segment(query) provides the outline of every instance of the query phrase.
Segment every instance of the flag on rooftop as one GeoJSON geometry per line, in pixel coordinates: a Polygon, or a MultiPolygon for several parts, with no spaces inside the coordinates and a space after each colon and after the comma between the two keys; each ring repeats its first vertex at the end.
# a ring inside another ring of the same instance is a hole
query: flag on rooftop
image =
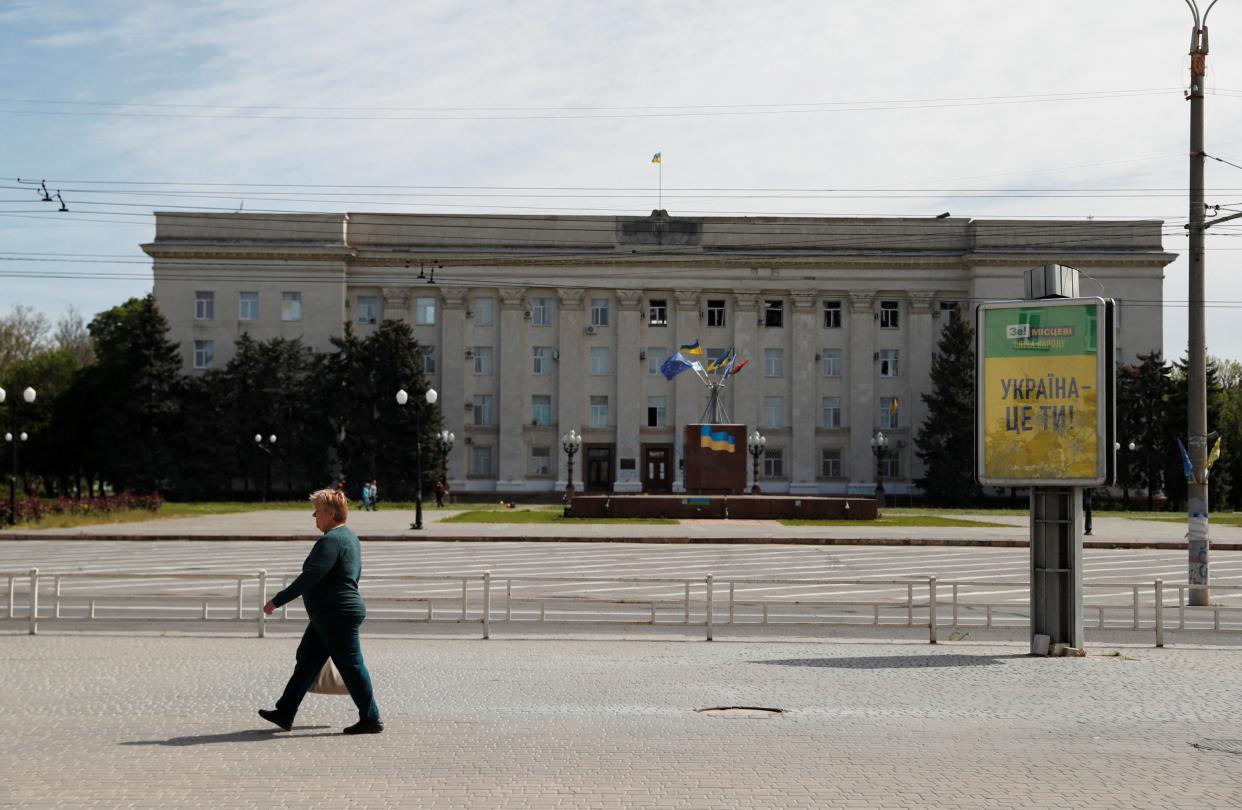
{"type": "Polygon", "coordinates": [[[679,353],[686,355],[701,355],[704,353],[697,338],[694,342],[681,345],[679,349],[679,353]]]}
{"type": "Polygon", "coordinates": [[[651,160],[651,163],[658,164],[662,163],[661,152],[655,152],[651,160]]]}

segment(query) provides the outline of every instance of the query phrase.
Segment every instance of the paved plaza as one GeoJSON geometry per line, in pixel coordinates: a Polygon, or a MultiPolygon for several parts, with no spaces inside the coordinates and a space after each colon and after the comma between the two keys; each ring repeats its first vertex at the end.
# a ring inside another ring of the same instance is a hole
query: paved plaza
{"type": "Polygon", "coordinates": [[[960,807],[1220,808],[1242,806],[1242,737],[1242,651],[1225,649],[1104,648],[1081,660],[1026,657],[1023,644],[915,644],[836,641],[695,642],[660,640],[469,640],[366,637],[364,644],[388,731],[360,739],[338,733],[357,716],[347,698],[309,695],[292,734],[277,733],[254,715],[256,707],[270,706],[290,671],[296,638],[288,634],[267,638],[0,634],[1,805],[15,807],[636,808],[895,808],[960,807]],[[786,710],[772,719],[711,717],[696,709],[752,705],[786,710]]]}

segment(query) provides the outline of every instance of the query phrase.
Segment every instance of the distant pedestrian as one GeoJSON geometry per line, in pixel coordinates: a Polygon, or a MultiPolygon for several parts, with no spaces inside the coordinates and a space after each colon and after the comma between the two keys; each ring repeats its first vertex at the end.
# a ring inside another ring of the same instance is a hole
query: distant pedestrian
{"type": "Polygon", "coordinates": [[[445,487],[443,481],[438,480],[435,484],[434,492],[435,496],[435,502],[437,507],[443,507],[444,503],[445,487]]]}
{"type": "Polygon", "coordinates": [[[369,482],[364,482],[361,493],[361,508],[365,511],[369,510],[371,506],[373,496],[371,486],[369,482]]]}
{"type": "Polygon", "coordinates": [[[361,550],[358,536],[345,525],[349,502],[339,490],[324,489],[310,495],[316,527],[323,533],[304,562],[302,572],[293,582],[264,605],[263,610],[267,614],[301,596],[310,621],[298,647],[294,671],[273,710],[259,709],[259,715],[284,730],[291,730],[300,704],[329,658],[334,662],[359,712],[359,722],[344,729],[345,734],[381,733],[384,729],[373,693],[372,683],[361,652],[359,629],[366,616],[366,608],[357,585],[361,572],[361,550]]]}
{"type": "Polygon", "coordinates": [[[378,497],[378,487],[377,480],[373,479],[370,483],[370,493],[371,511],[377,511],[379,498],[378,497]]]}
{"type": "Polygon", "coordinates": [[[1093,488],[1088,487],[1083,489],[1084,529],[1084,535],[1092,535],[1093,507],[1093,488]]]}

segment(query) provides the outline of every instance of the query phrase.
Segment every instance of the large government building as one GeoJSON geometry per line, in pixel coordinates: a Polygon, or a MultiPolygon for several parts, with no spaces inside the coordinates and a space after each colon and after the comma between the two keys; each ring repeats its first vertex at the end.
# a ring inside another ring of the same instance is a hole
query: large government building
{"type": "Polygon", "coordinates": [[[450,484],[455,491],[519,493],[563,488],[568,474],[559,436],[573,427],[584,441],[574,468],[575,486],[600,492],[681,491],[682,426],[702,420],[707,390],[692,372],[666,381],[659,366],[677,347],[698,341],[708,359],[733,350],[749,364],[728,381],[722,400],[731,419],[767,436],[761,483],[767,493],[824,494],[867,492],[878,476],[870,440],[881,430],[891,442],[881,473],[888,493],[914,492],[922,469],[914,449],[940,330],[952,317],[972,317],[976,302],[1022,297],[1024,269],[1055,262],[1082,270],[1082,293],[1118,299],[1117,350],[1121,362],[1162,347],[1162,270],[1175,256],[1162,250],[1160,221],[1051,221],[930,218],[677,217],[658,210],[648,217],[352,214],[235,214],[157,213],[155,241],[143,246],[154,261],[154,292],[189,371],[227,364],[238,336],[299,338],[315,350],[328,350],[348,320],[362,337],[385,319],[403,320],[413,327],[446,424],[459,437],[450,457],[450,484]]]}

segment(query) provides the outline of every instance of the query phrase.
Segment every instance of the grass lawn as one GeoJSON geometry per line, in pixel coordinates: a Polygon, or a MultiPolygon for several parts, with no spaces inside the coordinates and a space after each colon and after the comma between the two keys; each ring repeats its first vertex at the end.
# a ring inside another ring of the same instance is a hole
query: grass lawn
{"type": "Polygon", "coordinates": [[[442,520],[443,523],[535,524],[550,524],[554,523],[579,525],[586,524],[636,524],[677,525],[679,521],[671,519],[647,518],[634,519],[618,518],[565,518],[558,507],[553,509],[489,510],[471,510],[442,520]]]}
{"type": "Polygon", "coordinates": [[[783,525],[860,526],[909,527],[962,527],[1013,528],[1007,524],[977,520],[969,520],[943,517],[935,515],[920,514],[896,515],[890,514],[891,510],[885,509],[883,517],[873,520],[825,520],[803,519],[785,519],[778,521],[783,525]]]}

